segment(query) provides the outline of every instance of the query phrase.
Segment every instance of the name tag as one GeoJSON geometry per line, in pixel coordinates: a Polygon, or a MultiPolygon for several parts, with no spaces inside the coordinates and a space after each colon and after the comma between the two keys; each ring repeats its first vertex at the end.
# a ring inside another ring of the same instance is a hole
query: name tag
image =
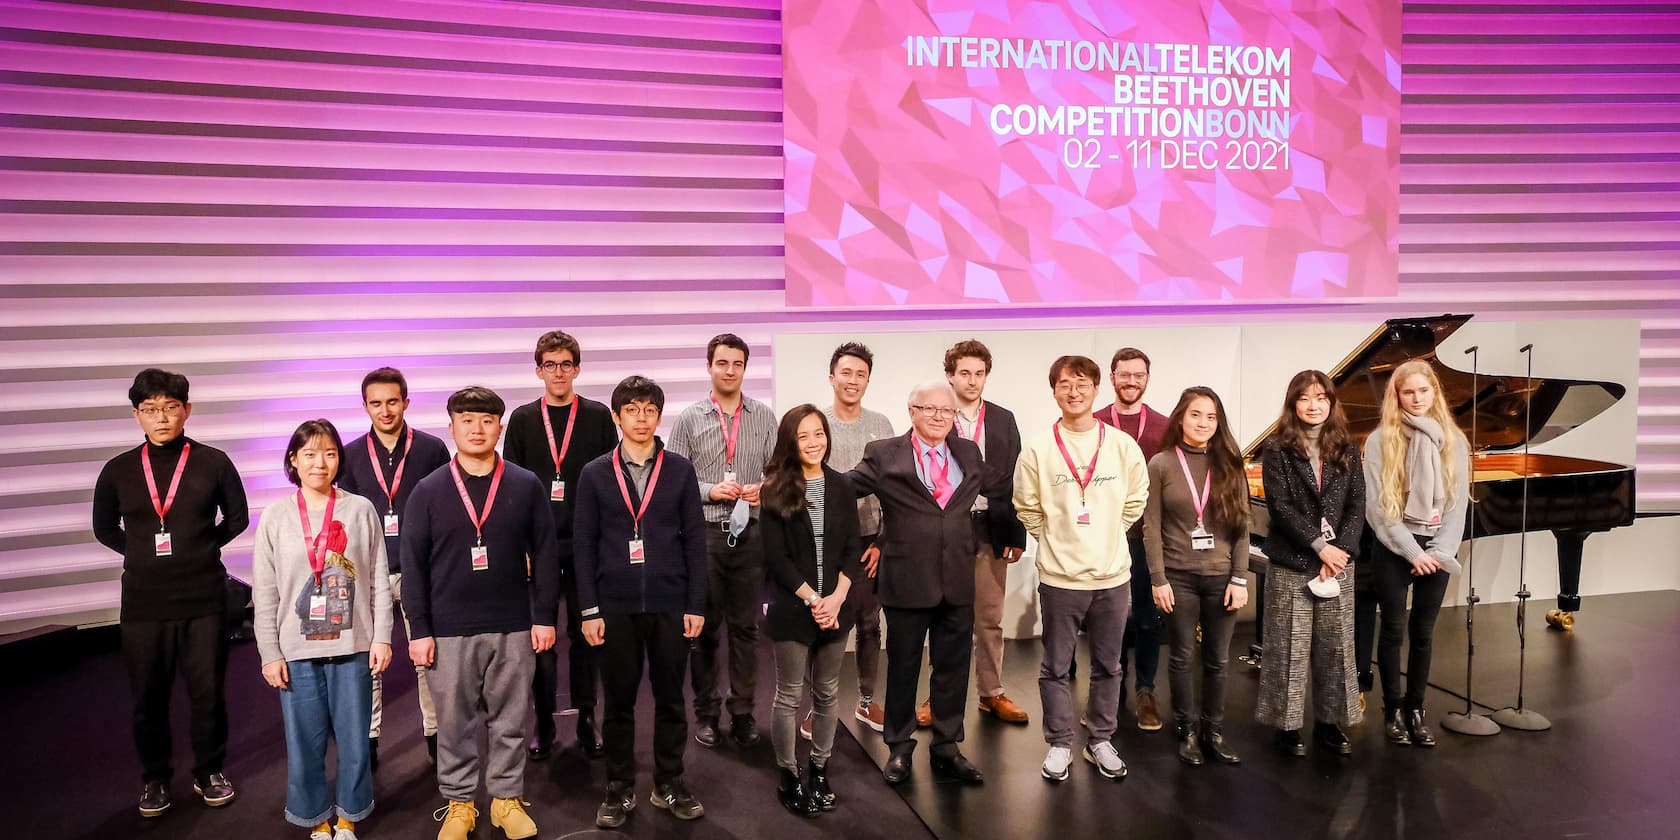
{"type": "Polygon", "coordinates": [[[550,501],[565,501],[565,490],[566,486],[564,481],[556,477],[551,483],[550,501]]]}
{"type": "Polygon", "coordinates": [[[644,542],[640,539],[633,539],[628,541],[628,550],[629,562],[632,564],[641,564],[645,562],[644,542]]]}
{"type": "Polygon", "coordinates": [[[154,535],[154,543],[156,556],[161,557],[167,557],[172,555],[172,546],[171,537],[168,532],[159,532],[154,535]]]}
{"type": "Polygon", "coordinates": [[[476,545],[471,548],[471,568],[475,571],[486,570],[489,564],[488,561],[487,546],[476,545]]]}
{"type": "Polygon", "coordinates": [[[1076,524],[1082,526],[1089,526],[1091,523],[1091,516],[1088,508],[1082,506],[1079,511],[1076,518],[1076,524]]]}
{"type": "Polygon", "coordinates": [[[390,537],[399,536],[399,516],[394,513],[389,513],[384,516],[383,521],[384,535],[390,537]]]}
{"type": "Polygon", "coordinates": [[[1438,526],[1442,521],[1442,515],[1440,509],[1431,509],[1431,515],[1430,524],[1438,526]]]}
{"type": "Polygon", "coordinates": [[[732,470],[724,472],[724,483],[738,483],[738,474],[732,470]]]}
{"type": "Polygon", "coordinates": [[[1328,542],[1334,540],[1336,536],[1335,532],[1326,518],[1321,517],[1321,537],[1328,542]]]}
{"type": "Polygon", "coordinates": [[[1199,522],[1197,525],[1190,533],[1191,546],[1193,550],[1199,551],[1212,550],[1215,546],[1215,540],[1212,534],[1207,531],[1199,522]]]}
{"type": "Polygon", "coordinates": [[[312,620],[323,620],[326,618],[327,600],[324,595],[312,595],[309,601],[309,618],[312,620]]]}

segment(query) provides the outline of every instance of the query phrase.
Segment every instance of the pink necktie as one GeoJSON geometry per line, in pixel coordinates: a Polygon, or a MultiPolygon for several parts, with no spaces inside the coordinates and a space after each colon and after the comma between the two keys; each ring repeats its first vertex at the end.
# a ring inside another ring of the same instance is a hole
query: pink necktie
{"type": "Polygon", "coordinates": [[[928,473],[932,480],[934,491],[934,497],[939,505],[944,508],[953,494],[953,488],[950,483],[948,465],[944,458],[940,456],[937,450],[928,450],[928,462],[926,466],[928,473]],[[934,462],[937,462],[937,471],[935,471],[934,462]]]}

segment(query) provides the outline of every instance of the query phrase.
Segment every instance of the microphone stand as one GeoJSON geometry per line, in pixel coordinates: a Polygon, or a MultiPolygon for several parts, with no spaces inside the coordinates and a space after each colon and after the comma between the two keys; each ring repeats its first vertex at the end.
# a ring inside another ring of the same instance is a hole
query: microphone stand
{"type": "Polygon", "coordinates": [[[1525,417],[1523,493],[1519,558],[1519,589],[1515,596],[1517,600],[1517,625],[1519,644],[1519,681],[1516,705],[1494,712],[1492,720],[1503,727],[1531,731],[1541,731],[1551,728],[1551,722],[1541,714],[1525,708],[1524,699],[1526,656],[1526,604],[1531,595],[1526,582],[1526,524],[1529,502],[1529,444],[1532,434],[1531,405],[1533,388],[1532,378],[1532,342],[1518,349],[1528,359],[1525,386],[1525,417]]]}
{"type": "MultiPolygon", "coordinates": [[[[1473,492],[1469,500],[1469,537],[1465,546],[1465,568],[1469,591],[1467,599],[1466,626],[1467,647],[1465,693],[1465,708],[1463,712],[1449,713],[1442,721],[1443,728],[1459,734],[1480,736],[1495,735],[1501,731],[1500,726],[1487,716],[1474,713],[1473,697],[1474,609],[1480,599],[1474,586],[1473,564],[1476,517],[1476,501],[1473,492]]],[[[1472,473],[1477,444],[1479,396],[1479,346],[1472,346],[1464,351],[1473,357],[1472,372],[1473,380],[1471,430],[1470,438],[1472,473]]],[[[1474,487],[1473,479],[1468,486],[1474,487]]]]}

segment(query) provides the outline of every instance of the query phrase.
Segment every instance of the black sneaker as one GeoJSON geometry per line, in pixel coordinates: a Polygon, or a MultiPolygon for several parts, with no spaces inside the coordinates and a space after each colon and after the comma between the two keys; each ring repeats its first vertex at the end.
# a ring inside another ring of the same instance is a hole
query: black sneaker
{"type": "Polygon", "coordinates": [[[702,719],[697,722],[694,736],[697,743],[706,748],[715,748],[718,743],[719,735],[717,728],[717,722],[713,720],[702,719]]]}
{"type": "Polygon", "coordinates": [[[231,783],[222,772],[213,773],[202,779],[194,780],[194,790],[202,799],[207,806],[214,807],[221,807],[232,801],[237,794],[231,783]]]}
{"type": "Polygon", "coordinates": [[[141,800],[138,807],[140,814],[144,817],[156,817],[160,816],[169,809],[172,803],[170,793],[167,784],[161,781],[152,781],[145,784],[141,800]]]}
{"type": "Polygon", "coordinates": [[[650,801],[653,806],[668,811],[678,819],[687,820],[698,819],[704,815],[704,808],[687,790],[681,779],[674,779],[668,782],[658,782],[650,796],[650,801]]]}
{"type": "Polygon", "coordinates": [[[752,747],[759,743],[761,739],[756,726],[756,720],[749,714],[733,715],[732,722],[732,736],[738,747],[743,749],[752,747]]]}
{"type": "Polygon", "coordinates": [[[605,798],[597,810],[596,825],[601,828],[617,828],[624,824],[636,805],[633,789],[628,782],[609,782],[605,798]]]}

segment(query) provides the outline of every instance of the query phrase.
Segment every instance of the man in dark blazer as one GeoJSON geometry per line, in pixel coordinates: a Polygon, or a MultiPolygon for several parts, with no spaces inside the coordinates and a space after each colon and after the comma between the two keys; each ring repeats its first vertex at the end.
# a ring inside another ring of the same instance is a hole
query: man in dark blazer
{"type": "Polygon", "coordinates": [[[916,727],[915,702],[924,640],[928,646],[931,663],[930,689],[933,726],[932,765],[936,773],[972,783],[982,782],[982,773],[960,753],[973,628],[975,534],[969,514],[985,480],[978,446],[951,434],[957,397],[947,382],[935,379],[912,390],[909,400],[910,434],[869,443],[859,464],[849,475],[859,496],[874,494],[881,503],[883,524],[877,588],[887,623],[887,677],[884,738],[893,752],[882,773],[891,785],[908,779],[916,727]]]}
{"type": "MultiPolygon", "coordinates": [[[[944,371],[959,400],[952,434],[977,443],[983,460],[983,482],[980,496],[971,508],[972,526],[976,534],[973,657],[979,711],[1006,723],[1027,724],[1030,716],[1008,697],[1001,679],[1004,643],[1002,627],[1008,567],[1020,559],[1025,546],[1026,532],[1017,517],[1012,501],[1014,468],[1022,450],[1021,436],[1012,412],[983,397],[993,359],[986,345],[970,338],[952,345],[944,355],[944,371]]],[[[927,711],[922,710],[918,721],[926,725],[927,711]]]]}

